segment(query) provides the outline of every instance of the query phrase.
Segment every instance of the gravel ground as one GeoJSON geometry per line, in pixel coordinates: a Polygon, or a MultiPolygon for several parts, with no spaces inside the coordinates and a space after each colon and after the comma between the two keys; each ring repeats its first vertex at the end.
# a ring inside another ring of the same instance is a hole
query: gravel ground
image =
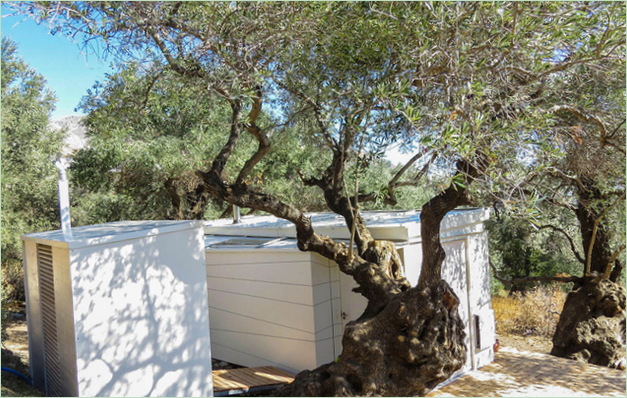
{"type": "Polygon", "coordinates": [[[497,338],[501,347],[506,347],[515,349],[519,351],[525,351],[549,354],[552,348],[552,342],[550,338],[542,336],[536,336],[532,335],[528,336],[506,335],[497,335],[497,338]]]}

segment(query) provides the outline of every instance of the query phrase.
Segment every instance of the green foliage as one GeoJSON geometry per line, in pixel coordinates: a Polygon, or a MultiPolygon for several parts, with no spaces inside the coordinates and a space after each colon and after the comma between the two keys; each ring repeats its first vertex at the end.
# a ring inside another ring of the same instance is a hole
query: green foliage
{"type": "MultiPolygon", "coordinates": [[[[207,93],[204,85],[187,85],[185,80],[170,70],[142,70],[137,63],[129,63],[102,82],[96,83],[83,99],[79,107],[89,113],[85,120],[91,145],[77,152],[71,167],[71,176],[73,184],[73,216],[76,225],[90,224],[125,219],[146,219],[185,218],[198,197],[197,191],[202,184],[193,171],[207,169],[227,138],[230,127],[230,108],[207,93]]],[[[321,210],[321,194],[310,189],[304,189],[296,170],[311,173],[323,158],[315,148],[307,148],[294,126],[279,126],[266,112],[260,115],[260,124],[270,130],[273,150],[257,166],[246,182],[265,189],[287,200],[296,202],[308,211],[321,210]]],[[[234,179],[246,160],[254,153],[256,146],[250,136],[244,136],[225,169],[225,179],[234,179]]],[[[201,215],[207,218],[218,218],[227,206],[210,200],[201,215]]]]}
{"type": "Polygon", "coordinates": [[[23,300],[24,296],[21,269],[22,244],[20,238],[22,234],[59,228],[59,215],[57,193],[58,172],[53,163],[61,149],[62,143],[62,134],[50,130],[48,126],[50,113],[54,105],[54,97],[50,91],[45,88],[45,79],[28,66],[18,55],[16,45],[8,39],[2,37],[2,71],[1,180],[2,231],[1,242],[2,280],[2,305],[13,300],[23,300]]]}
{"type": "MultiPolygon", "coordinates": [[[[501,278],[513,279],[537,276],[554,276],[558,274],[581,275],[582,269],[581,265],[574,257],[568,242],[564,237],[552,230],[539,230],[526,220],[513,218],[503,215],[485,223],[489,232],[490,252],[491,260],[498,271],[501,278]]],[[[511,285],[518,290],[525,290],[534,286],[536,282],[528,282],[511,285]]],[[[492,288],[493,292],[500,290],[503,285],[493,277],[492,288]]]]}
{"type": "MultiPolygon", "coordinates": [[[[467,188],[487,206],[497,201],[518,218],[552,221],[554,202],[572,209],[582,202],[599,213],[624,190],[624,148],[624,132],[618,121],[624,121],[625,8],[610,2],[500,2],[300,3],[268,2],[136,3],[81,2],[60,4],[30,3],[15,6],[40,19],[55,19],[56,30],[65,34],[84,33],[105,39],[109,50],[129,64],[92,90],[82,106],[88,112],[93,149],[78,155],[73,172],[80,189],[93,193],[86,205],[120,212],[125,217],[179,217],[181,212],[167,210],[168,202],[196,196],[193,169],[206,170],[226,140],[236,103],[242,107],[240,123],[248,123],[255,99],[265,106],[256,125],[268,134],[274,148],[248,175],[245,183],[260,192],[269,192],[303,209],[320,209],[321,197],[297,178],[299,169],[306,178],[320,178],[338,152],[343,163],[330,178],[337,196],[345,185],[351,197],[355,179],[359,179],[359,193],[376,198],[362,207],[382,208],[391,191],[385,180],[396,175],[379,156],[392,144],[423,156],[420,165],[430,165],[429,178],[414,182],[410,176],[420,176],[418,162],[407,170],[398,187],[398,204],[415,206],[450,184],[460,189],[467,188]],[[602,194],[594,200],[581,201],[576,190],[583,176],[602,194]],[[469,187],[467,176],[455,170],[458,159],[475,166],[479,173],[469,187]]],[[[560,261],[545,256],[539,235],[513,229],[505,261],[524,274],[558,270],[560,261]]],[[[221,177],[228,187],[256,148],[256,140],[245,132],[235,146],[221,177]]],[[[606,220],[619,221],[623,206],[616,206],[606,220]]],[[[561,216],[571,233],[579,220],[561,216]]],[[[625,239],[613,237],[618,247],[625,239]]]]}

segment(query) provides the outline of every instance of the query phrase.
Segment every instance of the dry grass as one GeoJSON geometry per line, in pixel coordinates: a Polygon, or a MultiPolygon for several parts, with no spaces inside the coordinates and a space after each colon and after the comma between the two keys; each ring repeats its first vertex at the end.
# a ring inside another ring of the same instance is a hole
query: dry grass
{"type": "Polygon", "coordinates": [[[497,334],[504,335],[533,335],[551,337],[555,331],[564,303],[566,295],[557,285],[551,286],[540,286],[524,295],[518,292],[510,296],[503,294],[492,296],[492,305],[495,312],[497,334]]]}

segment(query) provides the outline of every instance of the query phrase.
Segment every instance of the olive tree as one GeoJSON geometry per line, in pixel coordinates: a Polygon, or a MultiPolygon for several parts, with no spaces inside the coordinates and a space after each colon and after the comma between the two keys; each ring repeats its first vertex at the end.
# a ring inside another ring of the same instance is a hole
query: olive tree
{"type": "Polygon", "coordinates": [[[221,99],[229,110],[227,139],[206,167],[196,172],[210,196],[241,207],[264,211],[295,224],[299,250],[313,251],[337,263],[341,271],[353,277],[368,304],[362,316],[346,325],[342,353],[335,362],[297,374],[295,381],[277,392],[283,395],[423,395],[461,368],[466,359],[464,325],[458,313],[459,298],[440,275],[445,255],[440,240],[440,222],[449,211],[498,192],[502,174],[520,160],[515,153],[540,135],[552,132],[553,122],[547,116],[555,90],[552,81],[578,64],[600,65],[615,55],[597,27],[611,24],[603,18],[593,22],[587,14],[597,15],[607,4],[547,3],[175,3],[94,2],[17,4],[21,11],[52,22],[55,30],[72,35],[78,31],[105,39],[121,57],[139,56],[173,70],[189,84],[221,99]],[[263,106],[272,106],[286,122],[299,125],[306,143],[326,150],[328,163],[300,176],[302,183],[322,192],[327,208],[343,217],[352,237],[348,245],[320,235],[300,207],[245,181],[273,149],[261,116],[263,106]],[[360,203],[378,198],[393,206],[398,188],[421,187],[430,168],[444,173],[448,179],[422,207],[421,226],[423,260],[419,281],[406,281],[392,243],[374,240],[360,214],[360,203]],[[369,192],[359,188],[359,174],[370,165],[369,160],[392,142],[414,152],[415,156],[395,174],[384,190],[369,192]],[[254,138],[257,147],[236,171],[227,168],[245,136],[254,138]]]}
{"type": "Polygon", "coordinates": [[[10,319],[5,319],[5,309],[25,299],[22,265],[22,247],[20,234],[36,232],[59,228],[59,211],[57,197],[57,183],[58,173],[52,163],[62,148],[62,134],[53,130],[48,126],[50,114],[54,108],[55,97],[47,87],[45,78],[28,65],[19,55],[17,44],[3,36],[1,54],[1,116],[1,209],[1,265],[2,275],[1,292],[2,314],[2,342],[5,338],[5,328],[10,319]]]}

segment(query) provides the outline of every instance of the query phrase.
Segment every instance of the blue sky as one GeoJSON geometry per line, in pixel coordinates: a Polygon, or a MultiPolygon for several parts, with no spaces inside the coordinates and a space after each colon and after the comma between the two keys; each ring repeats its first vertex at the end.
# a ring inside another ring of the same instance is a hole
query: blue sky
{"type": "MultiPolygon", "coordinates": [[[[21,16],[9,16],[11,12],[2,7],[1,32],[3,37],[10,37],[18,46],[18,53],[30,67],[35,69],[47,79],[47,85],[55,94],[57,98],[56,108],[50,117],[53,121],[67,116],[84,114],[75,110],[81,99],[96,81],[102,81],[106,73],[114,72],[110,65],[112,59],[104,60],[94,55],[87,56],[81,55],[80,42],[74,43],[62,35],[53,36],[49,34],[48,26],[44,23],[38,25],[31,19],[26,19],[21,16]]],[[[404,162],[410,159],[413,154],[403,154],[396,148],[390,148],[385,156],[394,163],[404,162]]]]}
{"type": "Polygon", "coordinates": [[[103,81],[105,73],[113,72],[109,65],[111,60],[102,60],[93,55],[86,57],[82,55],[78,43],[73,43],[63,36],[53,36],[48,33],[48,28],[45,23],[38,25],[32,20],[19,16],[15,17],[5,16],[11,12],[2,7],[1,32],[3,37],[10,37],[17,45],[19,54],[29,66],[35,69],[47,79],[47,86],[56,93],[57,100],[56,109],[51,116],[53,120],[72,115],[78,115],[83,113],[74,111],[83,95],[98,80],[103,81]]]}

